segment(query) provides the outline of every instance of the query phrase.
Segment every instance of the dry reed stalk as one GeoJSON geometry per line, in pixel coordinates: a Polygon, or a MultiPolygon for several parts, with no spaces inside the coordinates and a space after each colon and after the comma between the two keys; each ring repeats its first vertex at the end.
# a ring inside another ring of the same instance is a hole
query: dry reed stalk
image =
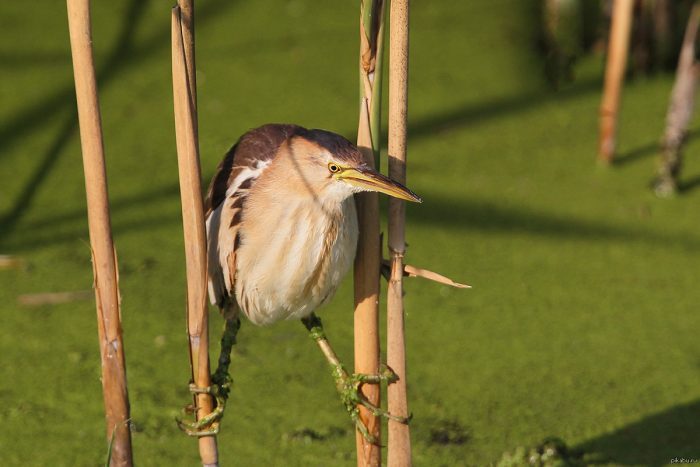
{"type": "MultiPolygon", "coordinates": [[[[354,269],[354,289],[355,301],[354,324],[354,343],[355,369],[356,373],[379,374],[379,286],[381,251],[379,228],[379,203],[377,193],[363,193],[356,196],[360,234],[354,269]]],[[[369,165],[378,167],[380,127],[382,59],[385,0],[362,0],[360,18],[360,54],[359,61],[360,83],[360,111],[357,144],[369,165]]],[[[357,458],[358,466],[376,466],[381,464],[381,446],[370,443],[358,432],[356,436],[357,458]]],[[[380,440],[380,420],[361,405],[360,410],[361,420],[376,439],[380,440]]],[[[380,406],[380,386],[367,384],[362,386],[362,393],[375,406],[380,406]]]]}
{"type": "Polygon", "coordinates": [[[185,59],[191,104],[191,110],[193,115],[194,137],[196,142],[198,142],[197,92],[196,79],[195,44],[195,13],[194,0],[177,0],[177,5],[180,9],[180,16],[185,59]]]}
{"type": "Polygon", "coordinates": [[[67,10],[78,112],[86,191],[91,251],[92,255],[99,341],[102,366],[102,380],[106,417],[107,442],[112,442],[110,465],[122,467],[133,465],[129,417],[129,406],[124,351],[122,336],[120,303],[116,254],[112,240],[101,122],[92,50],[89,0],[67,0],[67,10]]]}
{"type": "Polygon", "coordinates": [[[0,269],[17,269],[23,267],[23,261],[21,258],[10,255],[0,255],[0,269]]]}
{"type": "Polygon", "coordinates": [[[634,0],[614,0],[612,15],[612,21],[609,38],[607,62],[606,66],[604,87],[600,110],[599,161],[608,164],[613,161],[616,143],[617,121],[620,104],[620,97],[628,53],[634,0]]]}
{"type": "MultiPolygon", "coordinates": [[[[196,112],[193,106],[197,99],[193,95],[194,89],[189,79],[188,69],[194,76],[194,69],[187,61],[187,47],[194,47],[193,38],[186,44],[180,9],[177,5],[172,10],[172,66],[175,122],[186,262],[187,290],[187,325],[193,382],[197,387],[204,388],[211,386],[208,350],[209,344],[208,328],[206,254],[206,240],[196,126],[196,112]]],[[[199,451],[203,466],[210,467],[219,465],[216,439],[214,435],[199,437],[199,451]]],[[[213,398],[207,394],[198,394],[195,398],[195,414],[198,419],[212,412],[214,405],[213,398]]],[[[194,57],[194,50],[190,50],[190,57],[194,57]]]]}
{"type": "MultiPolygon", "coordinates": [[[[388,243],[390,253],[391,273],[388,287],[387,304],[387,364],[400,378],[388,386],[388,411],[394,415],[402,417],[409,417],[407,398],[406,377],[404,313],[403,298],[403,282],[405,245],[405,202],[394,198],[389,198],[388,243]]],[[[388,157],[389,177],[405,185],[406,179],[406,153],[408,90],[409,14],[409,0],[392,0],[390,6],[389,93],[388,142],[388,157]]],[[[387,462],[390,467],[407,467],[412,465],[411,454],[410,429],[408,425],[389,419],[388,426],[387,462]]]]}
{"type": "Polygon", "coordinates": [[[700,3],[696,2],[693,6],[688,22],[677,67],[676,77],[670,99],[666,120],[666,126],[662,144],[661,153],[657,175],[654,187],[656,194],[660,196],[670,196],[678,190],[677,182],[682,162],[682,148],[693,113],[698,77],[700,66],[695,58],[696,52],[696,42],[700,20],[700,3]]]}

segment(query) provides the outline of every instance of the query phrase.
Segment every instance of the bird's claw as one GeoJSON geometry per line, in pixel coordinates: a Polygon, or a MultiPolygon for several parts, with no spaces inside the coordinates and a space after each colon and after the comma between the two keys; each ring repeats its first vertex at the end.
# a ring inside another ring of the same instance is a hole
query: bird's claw
{"type": "Polygon", "coordinates": [[[342,366],[334,367],[334,375],[340,398],[354,423],[357,429],[366,441],[372,444],[378,444],[377,438],[371,434],[368,428],[361,419],[359,406],[363,406],[376,417],[381,417],[401,423],[408,424],[412,416],[402,417],[394,415],[370,402],[361,392],[360,387],[364,384],[379,384],[385,381],[388,385],[399,380],[398,375],[392,370],[383,364],[378,374],[364,374],[360,373],[348,374],[342,366]]]}
{"type": "MultiPolygon", "coordinates": [[[[236,336],[240,326],[240,321],[236,318],[226,319],[224,331],[221,341],[221,349],[218,366],[211,378],[212,384],[208,387],[199,387],[194,384],[190,384],[189,389],[192,394],[210,394],[215,400],[215,407],[212,412],[193,422],[186,422],[176,419],[178,425],[187,435],[195,437],[209,436],[218,434],[221,420],[223,417],[226,404],[233,382],[232,378],[228,372],[231,350],[236,341],[236,336]]],[[[185,408],[185,413],[197,413],[197,406],[189,406],[185,408]]]]}
{"type": "MultiPolygon", "coordinates": [[[[179,428],[189,436],[196,437],[210,436],[219,434],[220,422],[223,417],[227,398],[229,394],[232,381],[228,374],[222,375],[215,373],[212,378],[213,384],[207,387],[199,387],[194,384],[189,384],[189,390],[193,395],[204,394],[208,394],[214,397],[216,404],[214,410],[210,413],[193,422],[186,422],[178,418],[175,418],[179,428]]],[[[187,414],[196,413],[197,409],[195,405],[190,404],[182,410],[187,414]]]]}

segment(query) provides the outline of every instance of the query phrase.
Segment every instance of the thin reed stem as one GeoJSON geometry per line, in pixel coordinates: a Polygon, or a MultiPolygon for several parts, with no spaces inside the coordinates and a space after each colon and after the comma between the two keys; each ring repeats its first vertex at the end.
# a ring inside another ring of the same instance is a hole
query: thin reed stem
{"type": "MultiPolygon", "coordinates": [[[[391,269],[387,299],[387,364],[398,377],[397,381],[388,386],[388,410],[393,415],[401,417],[409,417],[407,401],[403,288],[404,256],[406,247],[405,240],[405,202],[395,198],[389,198],[388,243],[390,253],[391,269]]],[[[409,15],[409,0],[392,0],[390,8],[390,39],[388,143],[388,155],[389,177],[403,184],[406,182],[406,155],[408,91],[409,15]]],[[[410,429],[408,424],[389,419],[388,430],[387,461],[389,466],[411,467],[411,456],[410,429]]]]}
{"type": "Polygon", "coordinates": [[[599,160],[604,163],[612,163],[614,156],[616,145],[617,124],[620,105],[620,98],[628,54],[634,0],[614,0],[608,48],[604,87],[600,110],[599,160]]]}
{"type": "MultiPolygon", "coordinates": [[[[354,272],[355,284],[355,369],[356,373],[379,374],[379,285],[381,258],[381,250],[379,230],[379,203],[377,193],[364,193],[356,196],[360,234],[354,272]]],[[[385,4],[384,0],[362,0],[361,4],[360,23],[360,57],[359,62],[360,84],[360,111],[357,143],[368,164],[378,167],[379,159],[382,58],[385,4]]],[[[375,466],[381,464],[381,448],[367,441],[361,434],[357,432],[356,439],[358,466],[375,466]]],[[[360,406],[360,417],[371,435],[380,440],[380,419],[364,408],[360,406]]],[[[375,406],[380,406],[380,386],[366,384],[362,386],[363,395],[375,406]]]]}
{"type": "Polygon", "coordinates": [[[688,20],[682,47],[678,62],[675,81],[671,94],[666,119],[666,125],[662,143],[661,152],[654,188],[657,195],[663,197],[670,196],[677,192],[678,184],[682,163],[682,149],[687,136],[688,128],[692,118],[695,104],[695,97],[700,66],[696,58],[696,44],[700,19],[700,2],[695,2],[688,20]]]}
{"type": "Polygon", "coordinates": [[[123,339],[122,334],[117,262],[112,237],[100,112],[92,49],[90,6],[89,0],[67,0],[68,21],[76,92],[88,211],[88,219],[93,266],[99,341],[101,357],[102,382],[106,417],[106,438],[111,447],[110,466],[131,467],[133,461],[129,423],[129,407],[123,339]]]}
{"type": "MultiPolygon", "coordinates": [[[[189,76],[194,76],[194,41],[193,36],[187,41],[186,31],[193,32],[193,26],[183,28],[180,8],[176,6],[172,10],[172,66],[175,122],[186,262],[187,290],[187,325],[189,340],[192,378],[197,387],[204,388],[211,386],[210,368],[208,352],[209,342],[208,329],[206,253],[206,242],[198,146],[196,129],[195,88],[189,76]],[[187,61],[188,56],[192,58],[192,62],[187,61]]],[[[201,461],[205,467],[218,466],[218,453],[215,435],[198,437],[201,461]]],[[[199,419],[211,413],[214,407],[214,401],[210,394],[199,393],[196,397],[196,417],[199,419]]],[[[190,0],[188,4],[190,21],[193,17],[193,6],[190,0]]]]}

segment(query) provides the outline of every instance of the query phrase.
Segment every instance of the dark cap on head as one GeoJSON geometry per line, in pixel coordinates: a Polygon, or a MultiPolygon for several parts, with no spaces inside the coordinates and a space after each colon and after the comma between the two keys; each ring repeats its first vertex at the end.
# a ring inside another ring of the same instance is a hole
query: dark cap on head
{"type": "Polygon", "coordinates": [[[345,138],[332,132],[320,129],[313,129],[309,130],[299,127],[295,134],[319,145],[321,147],[325,149],[339,161],[349,162],[355,164],[362,164],[364,160],[356,145],[345,138]]]}

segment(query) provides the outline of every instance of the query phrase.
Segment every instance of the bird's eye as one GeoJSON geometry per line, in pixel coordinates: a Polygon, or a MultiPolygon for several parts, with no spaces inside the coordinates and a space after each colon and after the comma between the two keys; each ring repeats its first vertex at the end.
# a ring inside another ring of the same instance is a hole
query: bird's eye
{"type": "Polygon", "coordinates": [[[332,173],[337,173],[341,171],[341,169],[337,164],[333,163],[329,163],[328,166],[329,171],[332,173]]]}

